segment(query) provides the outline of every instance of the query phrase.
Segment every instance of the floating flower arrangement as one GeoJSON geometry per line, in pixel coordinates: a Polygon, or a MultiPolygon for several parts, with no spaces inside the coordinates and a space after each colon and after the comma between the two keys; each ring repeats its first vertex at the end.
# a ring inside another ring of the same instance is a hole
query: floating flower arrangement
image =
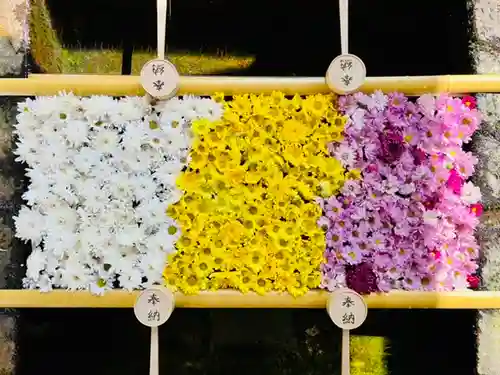
{"type": "Polygon", "coordinates": [[[139,98],[79,97],[68,95],[30,99],[19,105],[17,160],[28,165],[29,189],[23,196],[26,202],[16,217],[16,236],[31,243],[34,249],[28,259],[25,287],[49,290],[53,288],[86,289],[98,294],[112,288],[139,289],[161,283],[187,294],[228,289],[264,294],[273,290],[299,296],[311,289],[348,287],[362,293],[399,289],[414,290],[453,290],[477,286],[476,272],[479,248],[473,234],[482,211],[480,191],[469,181],[477,159],[462,146],[469,142],[481,119],[473,98],[425,95],[413,101],[400,94],[356,94],[347,96],[317,95],[288,97],[276,91],[269,95],[239,95],[228,99],[219,94],[210,99],[183,97],[151,106],[139,98]]]}

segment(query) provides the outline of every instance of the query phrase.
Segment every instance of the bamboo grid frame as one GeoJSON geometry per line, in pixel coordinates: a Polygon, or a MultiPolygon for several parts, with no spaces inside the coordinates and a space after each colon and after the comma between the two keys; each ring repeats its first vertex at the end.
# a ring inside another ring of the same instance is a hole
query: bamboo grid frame
{"type": "MultiPolygon", "coordinates": [[[[0,79],[0,96],[34,96],[55,95],[61,92],[73,92],[76,96],[99,95],[122,96],[145,95],[137,76],[85,75],[31,75],[27,78],[12,78],[0,79]]],[[[228,95],[248,93],[269,93],[273,91],[281,91],[287,94],[298,94],[303,95],[330,92],[323,77],[284,78],[268,77],[183,76],[181,80],[178,94],[210,95],[216,92],[222,92],[228,95]]],[[[365,92],[382,91],[386,93],[396,91],[412,96],[428,93],[432,94],[447,93],[459,95],[469,93],[500,93],[500,74],[460,75],[397,77],[369,77],[359,91],[365,92]]],[[[443,309],[500,309],[500,292],[485,291],[446,292],[393,291],[385,294],[372,294],[364,297],[370,308],[395,309],[420,308],[443,309]]],[[[133,307],[138,292],[131,293],[118,290],[108,291],[102,296],[95,296],[86,291],[70,292],[61,290],[44,293],[34,290],[0,290],[0,308],[128,308],[133,307]]],[[[330,293],[322,291],[311,291],[297,299],[288,294],[270,293],[262,296],[254,293],[243,294],[239,292],[226,290],[215,292],[204,292],[191,296],[176,293],[176,306],[187,308],[325,308],[330,293]]]]}

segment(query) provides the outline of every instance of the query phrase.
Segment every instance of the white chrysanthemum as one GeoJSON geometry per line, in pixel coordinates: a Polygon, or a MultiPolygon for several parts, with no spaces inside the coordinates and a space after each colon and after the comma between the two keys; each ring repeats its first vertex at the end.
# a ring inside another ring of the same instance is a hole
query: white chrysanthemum
{"type": "Polygon", "coordinates": [[[39,211],[35,209],[31,209],[27,207],[22,207],[17,217],[14,218],[15,222],[16,232],[16,236],[25,241],[30,241],[34,244],[40,243],[43,238],[44,234],[46,230],[46,221],[44,216],[39,211]]]}
{"type": "Polygon", "coordinates": [[[65,138],[72,146],[77,147],[84,143],[89,141],[89,128],[88,123],[82,120],[76,120],[71,122],[71,127],[66,127],[61,130],[61,132],[65,138]]]}
{"type": "Polygon", "coordinates": [[[94,149],[106,154],[111,153],[118,148],[119,138],[118,134],[115,130],[111,130],[107,128],[97,128],[100,130],[95,131],[95,135],[92,141],[94,149]]]}
{"type": "Polygon", "coordinates": [[[473,204],[478,203],[481,199],[481,193],[480,188],[476,186],[471,182],[466,182],[462,188],[461,197],[461,198],[465,203],[469,204],[473,204]]]}
{"type": "Polygon", "coordinates": [[[38,247],[34,248],[30,256],[27,261],[27,277],[31,279],[37,279],[39,275],[45,268],[47,264],[47,254],[44,253],[43,250],[38,247]]]}
{"type": "Polygon", "coordinates": [[[124,133],[122,137],[122,144],[128,152],[137,152],[141,150],[141,146],[145,143],[150,141],[147,140],[147,134],[146,129],[143,128],[143,123],[136,122],[138,123],[133,123],[129,124],[129,126],[125,128],[124,133]]]}
{"type": "MultiPolygon", "coordinates": [[[[29,112],[40,121],[51,119],[60,118],[60,113],[64,111],[65,101],[60,99],[61,97],[54,96],[50,97],[37,98],[33,100],[29,99],[26,101],[23,110],[29,112]]],[[[24,105],[21,102],[20,106],[24,105]]]]}
{"type": "Polygon", "coordinates": [[[23,286],[48,291],[54,287],[75,290],[85,289],[98,294],[117,286],[130,290],[147,287],[162,282],[162,274],[168,254],[175,252],[175,242],[181,235],[179,226],[165,214],[169,205],[178,201],[183,193],[176,188],[175,181],[187,162],[191,138],[190,126],[193,120],[201,118],[216,120],[222,116],[223,107],[212,100],[194,97],[176,98],[152,107],[139,97],[124,98],[119,100],[104,96],[81,98],[69,93],[57,96],[29,99],[19,105],[15,133],[18,138],[16,160],[28,164],[26,176],[30,179],[29,189],[23,194],[26,204],[15,218],[16,236],[33,244],[34,249],[27,261],[27,271],[23,286]]]}
{"type": "Polygon", "coordinates": [[[62,286],[70,290],[75,290],[86,289],[88,286],[89,269],[87,268],[85,264],[82,260],[77,257],[67,257],[69,258],[61,262],[61,280],[62,286]]]}
{"type": "Polygon", "coordinates": [[[97,123],[103,123],[109,121],[111,117],[115,117],[119,110],[118,108],[120,104],[119,102],[111,97],[105,96],[94,96],[87,98],[81,98],[81,107],[87,119],[91,125],[97,125],[97,123]]]}

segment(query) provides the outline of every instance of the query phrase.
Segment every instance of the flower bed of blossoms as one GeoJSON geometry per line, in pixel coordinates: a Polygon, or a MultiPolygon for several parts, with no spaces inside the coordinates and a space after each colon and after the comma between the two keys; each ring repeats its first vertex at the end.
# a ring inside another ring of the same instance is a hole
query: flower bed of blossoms
{"type": "Polygon", "coordinates": [[[27,202],[16,218],[16,236],[31,243],[34,249],[27,262],[26,287],[47,290],[54,288],[85,289],[98,293],[111,288],[140,289],[160,282],[185,293],[229,288],[260,293],[280,291],[299,296],[311,289],[349,287],[363,293],[396,289],[417,290],[453,290],[477,286],[478,247],[473,234],[482,210],[479,189],[466,180],[474,173],[475,157],[462,149],[479,125],[480,118],[473,99],[425,95],[413,101],[400,94],[357,94],[336,98],[332,94],[288,98],[277,91],[270,95],[240,95],[227,100],[220,96],[209,99],[188,97],[150,106],[138,98],[113,99],[108,97],[80,98],[70,95],[28,100],[20,105],[16,132],[18,137],[17,160],[26,163],[30,185],[23,197],[27,202]]]}

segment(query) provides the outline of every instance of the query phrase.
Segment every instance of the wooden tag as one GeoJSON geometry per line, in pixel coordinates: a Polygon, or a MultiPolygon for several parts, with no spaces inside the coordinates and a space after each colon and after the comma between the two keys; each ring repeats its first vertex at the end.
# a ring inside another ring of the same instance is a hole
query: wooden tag
{"type": "Polygon", "coordinates": [[[349,289],[342,289],[332,293],[327,304],[327,311],[334,324],[340,328],[346,330],[350,330],[358,328],[366,319],[368,309],[363,297],[354,291],[349,289]]]}
{"type": "Polygon", "coordinates": [[[327,71],[326,78],[326,82],[332,91],[338,94],[344,94],[351,93],[359,89],[363,84],[366,78],[366,67],[362,60],[357,56],[350,54],[344,54],[335,58],[330,65],[327,71]]]}
{"type": "Polygon", "coordinates": [[[134,306],[134,312],[137,319],[144,325],[150,327],[157,327],[165,323],[170,317],[175,307],[175,299],[173,293],[167,289],[160,286],[148,289],[140,293],[134,306]]]}
{"type": "Polygon", "coordinates": [[[180,76],[173,64],[167,60],[159,59],[155,59],[147,62],[143,67],[140,74],[140,82],[146,92],[154,98],[163,99],[167,99],[176,95],[180,81],[180,76]]]}
{"type": "Polygon", "coordinates": [[[332,293],[327,304],[327,311],[334,324],[342,329],[342,344],[341,349],[342,353],[341,358],[341,375],[350,375],[350,339],[349,330],[357,328],[366,320],[367,314],[367,306],[362,296],[350,289],[341,289],[332,293]]]}

